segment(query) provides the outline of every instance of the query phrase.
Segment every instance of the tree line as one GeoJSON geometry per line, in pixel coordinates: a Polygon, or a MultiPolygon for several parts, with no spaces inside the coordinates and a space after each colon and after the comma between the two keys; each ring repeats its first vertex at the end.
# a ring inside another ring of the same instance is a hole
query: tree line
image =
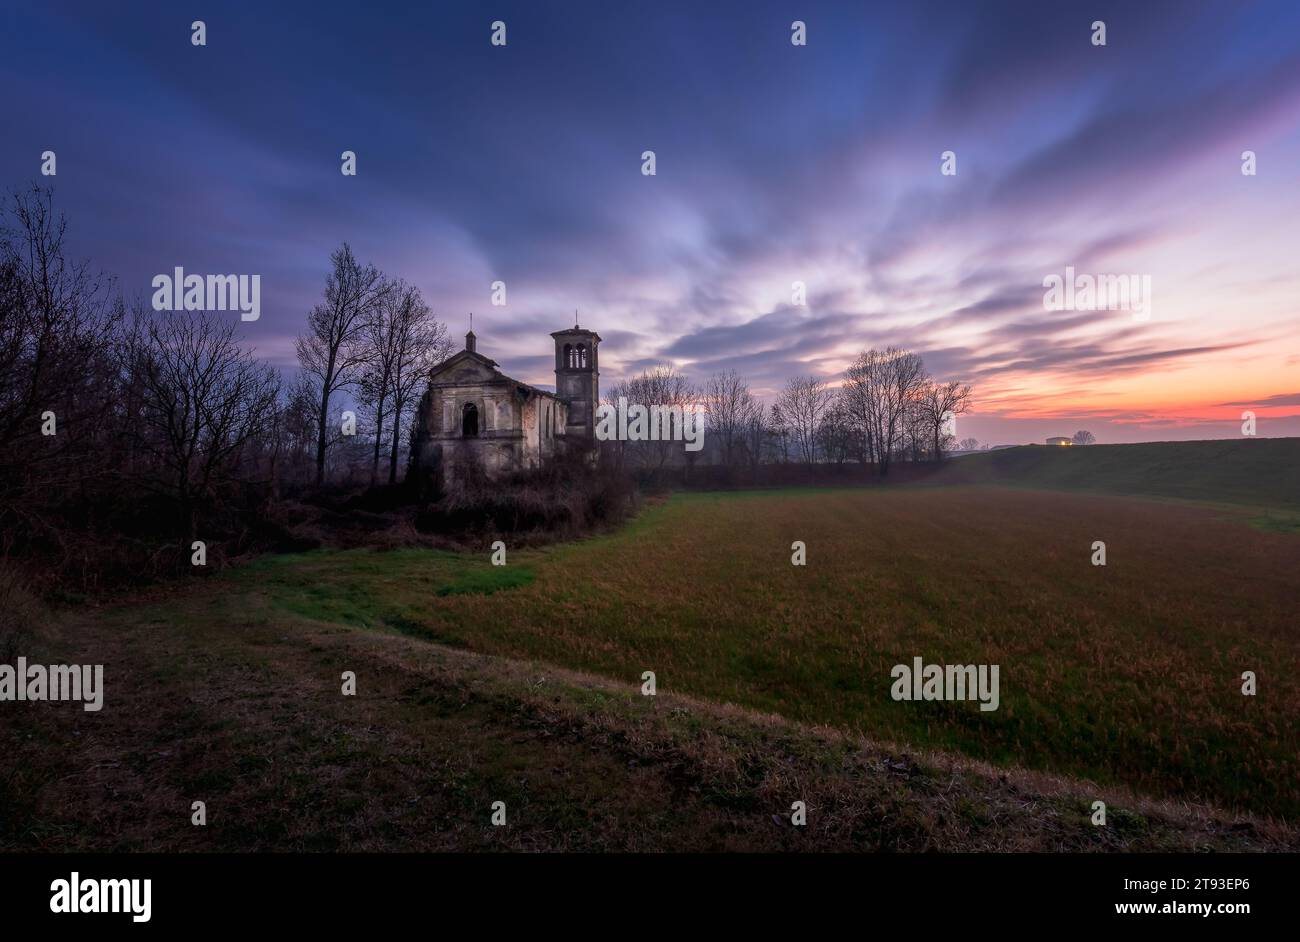
{"type": "Polygon", "coordinates": [[[893,347],[861,352],[838,380],[799,375],[789,379],[769,406],[753,393],[745,379],[736,370],[718,371],[697,386],[671,365],[658,365],[614,386],[604,398],[611,404],[624,397],[628,402],[699,408],[706,416],[705,448],[699,457],[684,453],[679,442],[618,443],[618,457],[655,472],[676,464],[700,463],[755,470],[762,464],[841,465],[852,463],[871,467],[877,475],[886,476],[895,461],[937,461],[956,445],[951,429],[953,417],[969,410],[972,392],[969,384],[931,379],[919,354],[893,347]]]}
{"type": "MultiPolygon", "coordinates": [[[[317,492],[330,483],[395,485],[401,479],[412,419],[431,370],[454,351],[446,326],[436,318],[418,288],[358,260],[347,243],[333,252],[320,301],[310,310],[295,346],[300,371],[289,381],[239,340],[238,321],[224,312],[156,311],[142,299],[123,296],[113,279],[69,254],[66,218],[55,209],[51,191],[38,186],[13,194],[0,215],[0,556],[36,550],[87,573],[96,572],[97,535],[108,545],[135,544],[129,565],[155,569],[182,559],[158,559],[160,535],[169,538],[172,553],[200,534],[220,536],[235,550],[255,542],[267,510],[285,497],[317,492]],[[343,413],[356,412],[354,430],[343,413]]],[[[707,414],[706,451],[684,457],[680,442],[641,443],[612,452],[614,463],[658,470],[696,460],[727,467],[861,463],[887,475],[892,462],[938,459],[951,445],[944,418],[967,409],[970,387],[929,378],[917,354],[892,349],[862,352],[836,386],[815,377],[795,377],[768,406],[735,371],[718,373],[697,386],[672,366],[655,367],[614,386],[607,399],[704,409],[707,414]]]]}
{"type": "Polygon", "coordinates": [[[69,253],[67,219],[55,209],[52,191],[38,186],[13,194],[0,213],[0,556],[36,552],[56,560],[56,568],[102,571],[96,557],[137,543],[131,565],[160,568],[158,538],[216,534],[235,542],[254,539],[259,513],[285,492],[324,485],[332,469],[339,477],[367,469],[371,483],[398,480],[406,431],[429,369],[452,351],[446,330],[414,287],[357,261],[347,244],[333,254],[321,301],[310,312],[296,348],[302,370],[291,383],[240,341],[237,321],[224,312],[154,310],[146,301],[121,294],[115,281],[69,253]],[[345,405],[359,412],[357,434],[347,436],[340,414],[345,405]]]}

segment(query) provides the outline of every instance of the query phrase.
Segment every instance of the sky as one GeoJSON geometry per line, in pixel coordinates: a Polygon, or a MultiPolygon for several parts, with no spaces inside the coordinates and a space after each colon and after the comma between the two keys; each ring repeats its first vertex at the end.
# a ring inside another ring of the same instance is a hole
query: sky
{"type": "Polygon", "coordinates": [[[288,372],[295,368],[293,340],[323,288],[330,253],[346,240],[360,259],[415,284],[457,338],[473,312],[479,350],[521,381],[554,385],[551,332],[578,322],[599,332],[602,388],[656,363],[673,363],[694,380],[732,368],[769,400],[792,375],[815,375],[835,384],[858,352],[896,344],[919,352],[933,377],[972,384],[972,412],[957,419],[958,437],[1008,445],[1091,429],[1101,442],[1238,437],[1248,409],[1261,436],[1300,435],[1300,2],[1131,2],[650,2],[337,3],[189,2],[66,3],[6,0],[0,10],[0,183],[6,191],[38,182],[53,186],[75,252],[116,277],[124,295],[148,299],[154,275],[171,272],[260,274],[262,317],[240,327],[246,343],[288,372]],[[1049,308],[1044,279],[1074,273],[1149,277],[1150,311],[1049,308]],[[57,176],[39,175],[44,150],[57,153],[57,176]],[[191,44],[193,20],[205,21],[207,46],[191,44]],[[340,173],[342,151],[356,153],[356,176],[340,173]],[[492,306],[492,282],[506,282],[506,305],[492,306]],[[506,23],[506,45],[491,45],[494,20],[506,23]],[[806,23],[806,45],[791,44],[793,21],[806,23]],[[942,174],[944,151],[955,153],[956,174],[942,174]],[[645,150],[655,151],[655,175],[642,173],[645,150]],[[1255,152],[1255,175],[1241,173],[1246,150],[1255,152]],[[1097,20],[1105,23],[1106,45],[1092,43],[1097,20]]]}

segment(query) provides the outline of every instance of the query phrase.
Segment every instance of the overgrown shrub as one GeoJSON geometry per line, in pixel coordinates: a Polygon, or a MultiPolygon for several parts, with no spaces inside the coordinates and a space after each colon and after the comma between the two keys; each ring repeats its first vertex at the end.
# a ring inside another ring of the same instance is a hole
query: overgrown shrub
{"type": "Polygon", "coordinates": [[[422,509],[415,521],[419,531],[480,536],[493,534],[528,535],[556,539],[576,537],[612,527],[630,516],[636,509],[637,493],[631,479],[615,470],[592,463],[585,453],[575,450],[546,463],[542,468],[520,471],[494,479],[469,467],[458,468],[455,482],[440,499],[422,509]]]}

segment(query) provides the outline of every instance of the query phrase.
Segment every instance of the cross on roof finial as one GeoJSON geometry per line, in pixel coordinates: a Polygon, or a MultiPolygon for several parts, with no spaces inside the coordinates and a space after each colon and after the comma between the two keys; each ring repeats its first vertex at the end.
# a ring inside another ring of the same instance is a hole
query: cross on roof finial
{"type": "Polygon", "coordinates": [[[473,316],[471,311],[469,314],[469,328],[472,333],[472,318],[473,316]]]}

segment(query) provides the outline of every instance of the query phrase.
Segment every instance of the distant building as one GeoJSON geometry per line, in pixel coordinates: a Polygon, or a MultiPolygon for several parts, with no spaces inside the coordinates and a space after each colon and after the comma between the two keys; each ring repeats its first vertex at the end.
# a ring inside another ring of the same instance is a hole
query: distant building
{"type": "Polygon", "coordinates": [[[590,447],[594,428],[594,409],[599,397],[597,348],[601,339],[595,332],[576,327],[554,333],[556,388],[555,394],[503,375],[494,361],[477,352],[474,332],[467,333],[465,349],[435,367],[417,411],[413,433],[411,470],[440,489],[453,482],[469,463],[476,464],[490,476],[524,468],[535,468],[558,453],[565,444],[590,447]]]}
{"type": "Polygon", "coordinates": [[[1058,436],[1056,437],[1051,437],[1046,439],[1046,444],[1050,446],[1071,446],[1074,444],[1073,439],[1069,437],[1058,436]]]}

